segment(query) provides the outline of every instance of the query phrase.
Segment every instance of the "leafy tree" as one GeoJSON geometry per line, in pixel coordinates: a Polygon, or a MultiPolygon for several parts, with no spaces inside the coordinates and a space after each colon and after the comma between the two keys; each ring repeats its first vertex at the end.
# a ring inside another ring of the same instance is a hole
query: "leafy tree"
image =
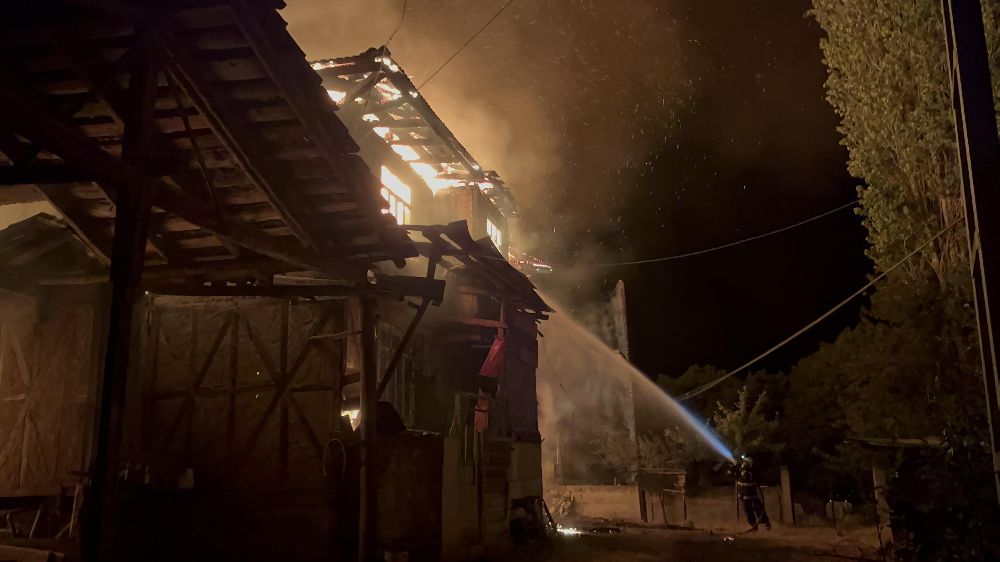
{"type": "Polygon", "coordinates": [[[694,462],[708,458],[710,454],[706,447],[686,433],[675,427],[668,428],[659,433],[651,432],[636,436],[635,442],[629,438],[623,426],[617,429],[607,429],[594,444],[596,456],[604,465],[612,468],[621,482],[633,482],[639,470],[671,468],[685,468],[694,462]]]}
{"type": "MultiPolygon", "coordinates": [[[[829,73],[826,85],[830,103],[841,118],[840,131],[849,153],[848,170],[867,184],[858,189],[861,202],[859,212],[868,231],[869,253],[877,272],[888,269],[918,245],[963,217],[940,3],[935,0],[884,2],[877,0],[814,0],[811,13],[827,34],[820,44],[829,73]]],[[[842,335],[834,345],[847,348],[836,352],[844,362],[837,371],[846,389],[840,396],[848,432],[870,436],[924,437],[950,424],[975,433],[981,426],[983,406],[965,236],[962,228],[954,228],[889,276],[871,296],[871,304],[858,326],[842,335]]],[[[996,36],[996,27],[989,25],[990,37],[996,36]]]]}
{"type": "Polygon", "coordinates": [[[782,445],[774,441],[779,423],[777,419],[768,420],[764,414],[764,406],[767,400],[766,392],[760,393],[755,399],[751,399],[748,384],[738,390],[738,397],[731,407],[719,402],[713,418],[713,425],[718,434],[730,445],[735,456],[752,455],[767,452],[775,452],[781,449],[782,445]]]}
{"type": "MultiPolygon", "coordinates": [[[[901,528],[918,529],[913,548],[900,553],[913,560],[990,559],[992,535],[981,531],[992,516],[990,494],[968,483],[991,481],[988,455],[970,453],[983,442],[986,425],[966,241],[961,223],[963,216],[947,60],[939,1],[814,0],[811,14],[826,33],[820,44],[829,74],[826,86],[829,101],[841,119],[840,131],[849,153],[848,169],[865,184],[858,188],[861,218],[868,232],[869,254],[876,272],[885,271],[919,245],[947,228],[946,233],[887,277],[873,293],[859,324],[793,370],[788,405],[790,418],[806,422],[789,433],[793,443],[812,439],[822,447],[829,447],[840,437],[942,437],[948,442],[965,444],[962,452],[923,451],[912,456],[906,471],[918,485],[908,487],[904,478],[892,483],[893,504],[903,506],[901,528]],[[815,412],[831,425],[825,432],[820,419],[810,423],[808,412],[815,412]],[[834,377],[839,390],[821,378],[834,377]]],[[[1000,76],[1000,53],[998,49],[1000,2],[983,1],[995,100],[1000,76]]]]}

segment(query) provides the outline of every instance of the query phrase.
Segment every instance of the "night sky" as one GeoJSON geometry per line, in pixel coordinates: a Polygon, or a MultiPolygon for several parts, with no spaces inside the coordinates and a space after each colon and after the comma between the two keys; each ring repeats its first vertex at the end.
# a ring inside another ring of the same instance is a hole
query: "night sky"
{"type": "MultiPolygon", "coordinates": [[[[837,118],[824,98],[819,26],[806,16],[807,0],[748,1],[722,0],[517,0],[421,92],[478,160],[501,173],[524,207],[522,243],[534,254],[550,261],[559,272],[538,284],[574,305],[592,298],[621,278],[626,280],[634,362],[647,373],[681,374],[691,363],[733,367],[779,341],[863,285],[869,265],[860,220],[849,209],[791,232],[708,255],[665,263],[608,269],[592,264],[655,257],[698,250],[782,227],[850,202],[859,182],[846,174],[846,151],[838,145],[837,118]]],[[[351,55],[384,43],[399,22],[403,0],[290,0],[283,17],[309,58],[351,55]]],[[[418,85],[507,0],[410,0],[402,26],[389,45],[394,57],[418,85]]],[[[858,307],[850,307],[763,365],[783,370],[856,319],[858,307]]]]}

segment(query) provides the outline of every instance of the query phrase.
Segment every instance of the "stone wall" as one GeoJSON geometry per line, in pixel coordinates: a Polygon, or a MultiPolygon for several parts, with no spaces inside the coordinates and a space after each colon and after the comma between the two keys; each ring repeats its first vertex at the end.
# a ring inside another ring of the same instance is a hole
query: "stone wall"
{"type": "Polygon", "coordinates": [[[546,488],[545,495],[546,501],[557,520],[561,517],[574,517],[595,518],[635,522],[641,520],[638,491],[635,485],[556,485],[546,488]]]}

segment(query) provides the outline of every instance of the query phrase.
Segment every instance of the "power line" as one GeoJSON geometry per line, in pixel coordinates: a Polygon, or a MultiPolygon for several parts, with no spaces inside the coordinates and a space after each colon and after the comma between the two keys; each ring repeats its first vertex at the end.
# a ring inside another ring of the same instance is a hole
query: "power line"
{"type": "MultiPolygon", "coordinates": [[[[668,256],[632,261],[589,264],[581,264],[580,267],[610,267],[670,261],[701,255],[736,246],[778,234],[804,225],[851,207],[859,201],[853,200],[849,202],[830,210],[798,222],[769,232],[713,247],[686,253],[668,256]]],[[[475,256],[479,259],[501,261],[508,261],[505,257],[475,256]]]]}
{"type": "Polygon", "coordinates": [[[425,80],[416,88],[419,90],[425,86],[444,68],[474,40],[516,0],[510,0],[487,21],[455,52],[449,57],[425,80]]]}
{"type": "Polygon", "coordinates": [[[680,401],[689,399],[701,394],[754,364],[771,354],[832,315],[851,301],[862,294],[878,282],[942,236],[949,230],[961,222],[961,218],[946,226],[934,236],[920,245],[886,270],[875,277],[865,285],[814,320],[783,340],[744,364],[712,381],[675,398],[680,401]]]}
{"type": "Polygon", "coordinates": [[[669,261],[701,255],[729,248],[778,234],[802,226],[853,206],[859,201],[855,199],[845,204],[820,214],[778,229],[732,242],[709,248],[686,253],[662,257],[630,261],[605,263],[589,264],[589,267],[611,267],[629,265],[634,265],[669,261]]]}
{"type": "Polygon", "coordinates": [[[408,0],[403,0],[402,10],[399,22],[387,39],[384,44],[387,47],[392,40],[396,34],[401,28],[405,20],[408,0]]]}

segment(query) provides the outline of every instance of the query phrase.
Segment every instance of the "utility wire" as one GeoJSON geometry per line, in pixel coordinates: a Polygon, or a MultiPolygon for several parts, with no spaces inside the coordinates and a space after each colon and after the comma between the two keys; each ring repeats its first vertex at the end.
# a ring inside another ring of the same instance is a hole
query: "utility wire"
{"type": "MultiPolygon", "coordinates": [[[[840,206],[820,214],[795,223],[769,232],[713,247],[686,253],[656,258],[632,261],[589,264],[582,264],[581,267],[610,267],[651,263],[669,261],[702,255],[750,242],[788,231],[820,219],[855,205],[859,200],[853,200],[840,206]]],[[[477,259],[483,259],[501,261],[508,261],[504,258],[500,257],[477,256],[477,259]]]]}
{"type": "Polygon", "coordinates": [[[589,264],[589,267],[611,267],[629,265],[634,265],[669,261],[701,255],[736,246],[778,234],[802,226],[853,206],[859,201],[856,199],[823,213],[784,227],[768,232],[717,246],[709,248],[686,253],[662,257],[631,261],[589,264]]]}
{"type": "Polygon", "coordinates": [[[400,19],[397,25],[387,39],[384,44],[387,47],[397,33],[401,28],[405,20],[408,0],[403,0],[402,10],[400,19]]]}
{"type": "Polygon", "coordinates": [[[425,80],[417,87],[418,91],[426,85],[473,41],[516,0],[507,0],[509,1],[487,21],[455,52],[449,57],[425,80]]]}
{"type": "Polygon", "coordinates": [[[962,219],[958,219],[946,226],[939,232],[916,248],[890,267],[872,279],[868,283],[814,320],[783,340],[744,364],[712,381],[675,398],[680,401],[687,400],[701,394],[754,364],[781,348],[799,336],[829,317],[837,311],[842,308],[855,298],[861,295],[878,282],[942,236],[949,230],[960,223],[962,219]]]}

